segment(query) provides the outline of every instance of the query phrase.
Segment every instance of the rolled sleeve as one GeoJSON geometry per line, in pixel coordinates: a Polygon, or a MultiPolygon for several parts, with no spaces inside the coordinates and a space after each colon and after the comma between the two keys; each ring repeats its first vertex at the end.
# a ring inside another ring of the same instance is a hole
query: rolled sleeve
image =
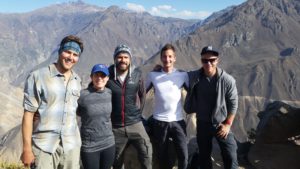
{"type": "Polygon", "coordinates": [[[23,106],[26,111],[32,112],[36,112],[38,110],[39,104],[39,97],[38,93],[37,84],[35,83],[35,79],[33,74],[30,74],[27,78],[26,83],[25,81],[24,94],[23,106]]]}

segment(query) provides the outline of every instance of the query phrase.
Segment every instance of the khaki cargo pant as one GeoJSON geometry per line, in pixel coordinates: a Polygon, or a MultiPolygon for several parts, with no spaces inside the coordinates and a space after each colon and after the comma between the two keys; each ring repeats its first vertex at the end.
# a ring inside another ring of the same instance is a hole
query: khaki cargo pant
{"type": "Polygon", "coordinates": [[[32,147],[35,158],[35,161],[36,169],[79,169],[80,167],[80,147],[76,147],[68,152],[64,152],[61,143],[53,154],[48,153],[43,151],[34,145],[32,147]]]}

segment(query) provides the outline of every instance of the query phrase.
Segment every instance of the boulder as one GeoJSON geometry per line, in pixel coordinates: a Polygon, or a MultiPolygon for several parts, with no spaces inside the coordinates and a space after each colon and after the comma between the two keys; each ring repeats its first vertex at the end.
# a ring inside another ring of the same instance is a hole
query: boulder
{"type": "Polygon", "coordinates": [[[293,169],[299,169],[300,167],[299,159],[300,155],[300,148],[299,144],[300,136],[300,109],[291,106],[283,102],[276,101],[267,105],[266,110],[258,113],[260,120],[256,130],[256,139],[254,145],[250,149],[248,156],[250,163],[258,169],[280,169],[284,168],[293,169]]]}

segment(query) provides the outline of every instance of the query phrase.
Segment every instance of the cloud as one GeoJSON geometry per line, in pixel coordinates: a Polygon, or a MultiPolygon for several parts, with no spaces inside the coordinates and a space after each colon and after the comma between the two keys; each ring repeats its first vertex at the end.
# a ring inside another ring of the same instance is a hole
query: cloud
{"type": "Polygon", "coordinates": [[[130,10],[137,12],[142,12],[146,11],[144,7],[142,5],[131,3],[126,3],[126,7],[130,10]]]}
{"type": "Polygon", "coordinates": [[[156,6],[152,7],[150,11],[149,12],[153,15],[167,17],[169,17],[172,12],[175,11],[176,11],[176,9],[169,5],[158,5],[160,6],[156,6]]]}
{"type": "Polygon", "coordinates": [[[203,11],[194,12],[192,11],[187,10],[179,11],[173,7],[169,5],[158,5],[160,6],[155,6],[150,9],[149,13],[153,14],[151,15],[166,17],[172,17],[186,19],[204,19],[210,15],[211,15],[211,12],[203,11]]]}
{"type": "Polygon", "coordinates": [[[161,10],[172,11],[176,11],[176,9],[169,5],[160,5],[156,7],[157,9],[161,10]]]}
{"type": "Polygon", "coordinates": [[[203,11],[194,12],[186,10],[182,11],[179,12],[175,14],[178,16],[176,17],[191,19],[191,18],[196,19],[204,19],[210,15],[211,15],[211,12],[203,11]]]}
{"type": "Polygon", "coordinates": [[[126,3],[127,10],[128,9],[137,12],[144,12],[146,11],[155,16],[168,17],[180,18],[185,19],[204,19],[210,15],[211,15],[211,12],[203,11],[197,11],[197,12],[186,10],[178,11],[177,9],[170,5],[166,5],[152,6],[150,10],[146,10],[144,6],[139,4],[130,3],[126,3]]]}

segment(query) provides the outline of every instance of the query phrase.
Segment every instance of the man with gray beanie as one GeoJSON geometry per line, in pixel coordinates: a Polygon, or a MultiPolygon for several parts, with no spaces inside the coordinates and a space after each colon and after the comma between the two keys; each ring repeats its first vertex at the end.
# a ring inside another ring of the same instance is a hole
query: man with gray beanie
{"type": "Polygon", "coordinates": [[[109,67],[110,74],[110,78],[106,86],[111,89],[112,93],[112,112],[111,116],[113,128],[113,132],[115,136],[116,153],[115,160],[113,167],[115,169],[121,169],[123,165],[124,159],[124,151],[130,142],[136,149],[138,153],[138,157],[141,164],[142,169],[152,169],[152,146],[149,138],[142,123],[142,110],[144,105],[145,97],[144,83],[142,77],[142,72],[138,69],[133,69],[132,62],[132,56],[131,51],[129,47],[125,45],[118,45],[115,49],[113,56],[114,58],[114,65],[109,67]]]}

